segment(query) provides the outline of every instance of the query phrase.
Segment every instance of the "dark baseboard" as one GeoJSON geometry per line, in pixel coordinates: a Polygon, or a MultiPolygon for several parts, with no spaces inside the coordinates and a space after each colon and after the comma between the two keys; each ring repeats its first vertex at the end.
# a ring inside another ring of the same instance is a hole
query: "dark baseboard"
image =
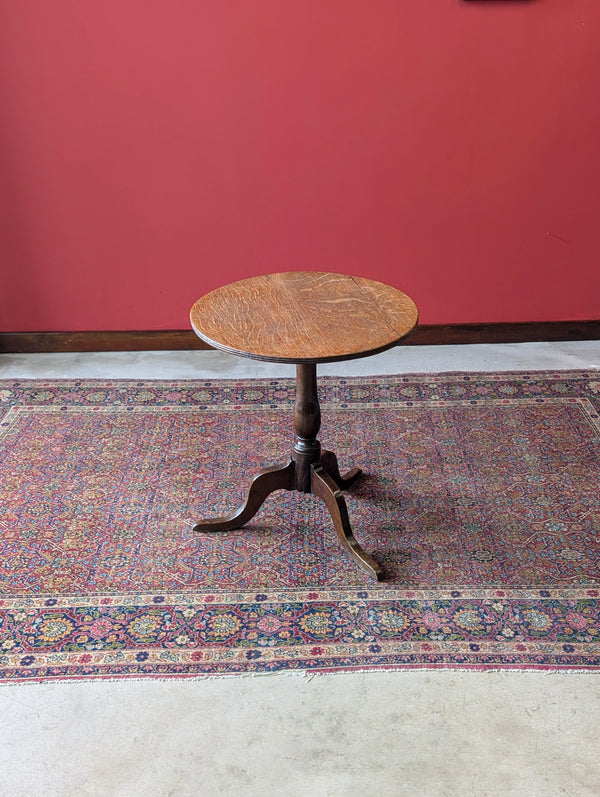
{"type": "MultiPolygon", "coordinates": [[[[0,353],[123,351],[182,350],[207,349],[211,348],[190,330],[151,330],[147,331],[29,332],[0,333],[0,353]]],[[[587,321],[428,325],[420,325],[406,345],[432,345],[514,343],[545,341],[600,340],[600,319],[587,321]]]]}

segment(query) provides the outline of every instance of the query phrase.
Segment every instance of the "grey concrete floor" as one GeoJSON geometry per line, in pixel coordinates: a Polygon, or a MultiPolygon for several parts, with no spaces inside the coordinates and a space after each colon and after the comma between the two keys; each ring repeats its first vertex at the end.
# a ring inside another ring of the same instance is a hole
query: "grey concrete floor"
{"type": "MultiPolygon", "coordinates": [[[[5,685],[0,688],[0,795],[54,797],[104,796],[143,797],[238,795],[245,797],[352,797],[374,792],[386,797],[599,797],[600,682],[597,675],[582,673],[408,671],[313,675],[289,674],[176,681],[132,681],[5,685]]],[[[152,352],[111,354],[0,355],[0,378],[237,378],[293,374],[292,369],[248,361],[215,352],[152,352]]],[[[576,343],[491,346],[404,347],[364,360],[321,367],[319,372],[345,375],[461,370],[600,369],[600,341],[576,343]]]]}
{"type": "MultiPolygon", "coordinates": [[[[212,350],[208,351],[142,352],[126,352],[33,354],[0,354],[0,378],[169,378],[180,379],[288,377],[295,375],[294,366],[251,360],[212,350]]],[[[600,341],[582,341],[578,342],[448,346],[412,346],[398,347],[371,357],[344,362],[323,364],[318,367],[319,374],[350,376],[361,375],[426,372],[515,370],[530,369],[583,369],[600,367],[600,341]]]]}

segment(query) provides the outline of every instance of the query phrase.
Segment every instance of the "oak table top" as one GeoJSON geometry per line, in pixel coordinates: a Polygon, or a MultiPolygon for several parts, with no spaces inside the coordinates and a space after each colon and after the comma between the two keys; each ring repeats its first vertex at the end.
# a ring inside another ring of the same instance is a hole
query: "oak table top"
{"type": "Polygon", "coordinates": [[[415,329],[418,319],[418,310],[412,299],[393,287],[369,279],[324,272],[282,272],[253,277],[226,285],[203,296],[193,306],[190,315],[192,327],[198,336],[212,346],[241,356],[268,361],[295,363],[315,363],[353,359],[370,355],[387,349],[405,340],[415,329]]]}

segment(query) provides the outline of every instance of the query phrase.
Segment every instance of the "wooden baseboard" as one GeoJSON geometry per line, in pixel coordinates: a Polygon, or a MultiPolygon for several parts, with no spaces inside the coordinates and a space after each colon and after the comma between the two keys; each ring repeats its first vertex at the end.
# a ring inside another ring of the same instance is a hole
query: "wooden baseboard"
{"type": "MultiPolygon", "coordinates": [[[[0,333],[0,353],[74,352],[111,351],[194,350],[211,348],[190,330],[150,330],[144,331],[27,332],[0,333]]],[[[420,325],[406,345],[480,344],[593,340],[600,340],[600,319],[587,321],[430,325],[420,325]]]]}

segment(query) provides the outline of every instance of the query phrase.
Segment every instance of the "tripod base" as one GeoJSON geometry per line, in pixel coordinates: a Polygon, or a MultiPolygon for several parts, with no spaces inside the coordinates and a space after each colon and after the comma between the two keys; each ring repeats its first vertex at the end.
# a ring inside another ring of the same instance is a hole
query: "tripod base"
{"type": "Polygon", "coordinates": [[[199,521],[192,530],[199,532],[218,532],[238,529],[252,519],[268,496],[274,491],[282,489],[313,493],[324,501],[333,521],[338,538],[342,545],[356,562],[372,576],[381,582],[384,577],[381,567],[361,547],[354,536],[349,520],[346,502],[341,491],[351,486],[361,473],[361,469],[355,468],[341,476],[336,455],[332,451],[323,450],[318,460],[308,463],[302,455],[294,453],[288,464],[264,469],[255,476],[251,483],[246,501],[238,511],[228,516],[199,521]]]}

